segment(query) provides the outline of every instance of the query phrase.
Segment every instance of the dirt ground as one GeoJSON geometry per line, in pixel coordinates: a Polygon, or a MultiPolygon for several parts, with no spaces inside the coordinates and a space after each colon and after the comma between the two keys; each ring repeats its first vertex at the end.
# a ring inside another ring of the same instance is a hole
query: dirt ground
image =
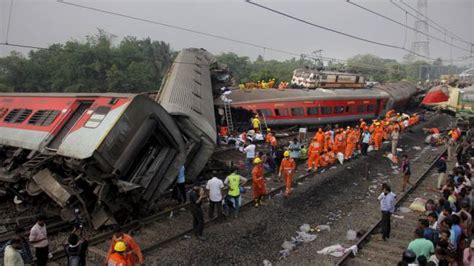
{"type": "MultiPolygon", "coordinates": [[[[262,264],[265,259],[274,264],[325,265],[333,265],[336,259],[315,253],[326,246],[339,243],[345,246],[354,244],[345,240],[347,230],[366,230],[378,220],[380,215],[378,203],[376,199],[380,191],[380,183],[385,182],[391,184],[395,193],[400,192],[400,174],[392,168],[388,159],[382,156],[383,151],[370,153],[365,159],[361,155],[356,159],[308,179],[298,185],[289,199],[278,196],[269,199],[264,207],[243,210],[239,218],[235,220],[230,218],[221,223],[205,229],[204,233],[208,241],[200,241],[194,238],[175,241],[162,248],[154,250],[145,256],[148,265],[181,264],[207,265],[212,264],[262,264]],[[298,246],[287,258],[280,260],[281,243],[295,235],[300,225],[306,223],[314,225],[327,224],[331,226],[331,232],[319,232],[315,241],[298,246]]],[[[446,115],[441,115],[414,127],[402,135],[400,146],[412,161],[412,175],[416,176],[422,173],[443,148],[433,148],[425,145],[421,127],[447,127],[451,118],[446,115]],[[415,145],[421,148],[421,150],[414,149],[415,145]]],[[[388,144],[383,149],[388,150],[388,144]]]]}

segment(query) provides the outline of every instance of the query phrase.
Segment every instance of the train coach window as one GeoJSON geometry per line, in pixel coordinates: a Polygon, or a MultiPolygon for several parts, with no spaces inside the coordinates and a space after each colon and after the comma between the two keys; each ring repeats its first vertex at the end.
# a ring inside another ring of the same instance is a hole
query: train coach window
{"type": "Polygon", "coordinates": [[[307,115],[317,115],[319,112],[319,108],[317,107],[309,107],[305,110],[307,111],[307,115]]]}
{"type": "Polygon", "coordinates": [[[362,113],[366,111],[365,105],[358,105],[357,107],[357,111],[358,113],[362,113]]]}
{"type": "Polygon", "coordinates": [[[271,116],[273,115],[271,109],[257,109],[257,114],[258,112],[259,116],[271,116]]]}
{"type": "Polygon", "coordinates": [[[275,111],[275,115],[278,116],[288,116],[288,109],[282,108],[277,109],[273,110],[275,111]]]}
{"type": "Polygon", "coordinates": [[[2,107],[1,109],[0,107],[0,118],[1,118],[8,112],[8,108],[6,108],[2,107]]]}
{"type": "Polygon", "coordinates": [[[304,108],[291,108],[291,115],[294,116],[304,116],[304,108]]]}
{"type": "Polygon", "coordinates": [[[110,107],[104,106],[100,106],[96,108],[91,116],[84,126],[84,127],[89,128],[95,128],[99,126],[100,124],[105,118],[108,113],[111,109],[110,107]]]}
{"type": "Polygon", "coordinates": [[[28,124],[32,125],[43,126],[50,126],[59,114],[61,112],[57,110],[37,110],[31,117],[28,121],[28,124]]]}
{"type": "Polygon", "coordinates": [[[321,113],[324,114],[331,114],[332,112],[332,107],[321,107],[321,113]]]}
{"type": "Polygon", "coordinates": [[[375,105],[367,105],[367,110],[368,112],[372,112],[375,111],[375,105]]]}
{"type": "Polygon", "coordinates": [[[334,108],[334,113],[343,113],[345,111],[345,107],[343,106],[337,106],[335,107],[334,108]]]}
{"type": "Polygon", "coordinates": [[[26,119],[32,112],[32,110],[30,109],[13,109],[5,116],[4,121],[4,122],[11,123],[21,123],[26,120],[26,119]]]}

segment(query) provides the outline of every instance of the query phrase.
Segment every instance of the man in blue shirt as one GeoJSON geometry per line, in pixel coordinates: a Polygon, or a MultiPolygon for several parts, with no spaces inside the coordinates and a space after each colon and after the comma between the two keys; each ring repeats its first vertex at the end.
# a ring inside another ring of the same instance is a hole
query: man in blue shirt
{"type": "Polygon", "coordinates": [[[186,198],[185,185],[185,167],[181,165],[176,182],[176,186],[174,190],[173,191],[173,195],[175,199],[177,199],[180,204],[182,203],[186,203],[187,197],[186,198]]]}
{"type": "Polygon", "coordinates": [[[390,236],[390,232],[391,228],[390,222],[391,214],[394,213],[395,209],[395,199],[396,195],[392,192],[391,193],[391,189],[389,185],[383,182],[382,187],[382,192],[379,196],[378,199],[380,202],[380,206],[382,214],[382,220],[381,224],[382,228],[382,238],[385,242],[390,236]]]}
{"type": "Polygon", "coordinates": [[[369,146],[370,138],[371,140],[371,135],[367,128],[362,129],[364,130],[361,136],[361,140],[362,144],[361,147],[361,151],[362,155],[366,156],[367,155],[367,151],[369,146]]]}

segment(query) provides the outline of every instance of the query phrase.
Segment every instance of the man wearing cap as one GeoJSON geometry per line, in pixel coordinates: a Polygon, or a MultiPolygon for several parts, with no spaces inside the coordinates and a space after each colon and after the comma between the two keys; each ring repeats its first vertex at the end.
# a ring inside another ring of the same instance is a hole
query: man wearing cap
{"type": "Polygon", "coordinates": [[[253,195],[255,207],[259,207],[262,203],[262,199],[266,193],[265,184],[264,174],[262,161],[261,159],[257,157],[254,161],[254,167],[252,171],[253,193],[253,195]]]}
{"type": "Polygon", "coordinates": [[[113,248],[113,252],[108,256],[107,261],[107,266],[130,266],[135,264],[130,264],[130,262],[128,258],[129,256],[127,252],[126,253],[127,247],[126,242],[122,241],[118,241],[114,244],[113,248]]]}
{"type": "Polygon", "coordinates": [[[209,196],[209,219],[213,219],[214,217],[214,209],[217,209],[217,216],[220,217],[222,216],[222,190],[224,187],[224,183],[218,178],[214,176],[214,177],[209,180],[206,185],[206,188],[208,192],[209,196]]]}
{"type": "Polygon", "coordinates": [[[285,151],[284,154],[284,158],[281,163],[279,171],[279,176],[280,178],[283,173],[286,188],[284,196],[287,197],[291,191],[291,187],[296,166],[295,160],[294,159],[290,157],[290,155],[289,151],[285,151]]]}

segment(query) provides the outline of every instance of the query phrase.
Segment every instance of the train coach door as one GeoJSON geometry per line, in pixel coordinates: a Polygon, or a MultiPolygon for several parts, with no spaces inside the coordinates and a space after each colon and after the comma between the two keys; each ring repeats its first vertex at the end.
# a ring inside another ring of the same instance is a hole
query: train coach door
{"type": "Polygon", "coordinates": [[[381,101],[379,98],[376,102],[375,111],[375,116],[378,117],[381,111],[381,101]]]}
{"type": "Polygon", "coordinates": [[[81,118],[84,113],[93,103],[93,101],[77,101],[79,102],[72,105],[77,107],[75,109],[70,111],[71,113],[64,123],[62,123],[61,129],[57,132],[55,136],[49,144],[48,143],[47,149],[56,151],[59,147],[68,133],[73,128],[77,121],[81,118]]]}

